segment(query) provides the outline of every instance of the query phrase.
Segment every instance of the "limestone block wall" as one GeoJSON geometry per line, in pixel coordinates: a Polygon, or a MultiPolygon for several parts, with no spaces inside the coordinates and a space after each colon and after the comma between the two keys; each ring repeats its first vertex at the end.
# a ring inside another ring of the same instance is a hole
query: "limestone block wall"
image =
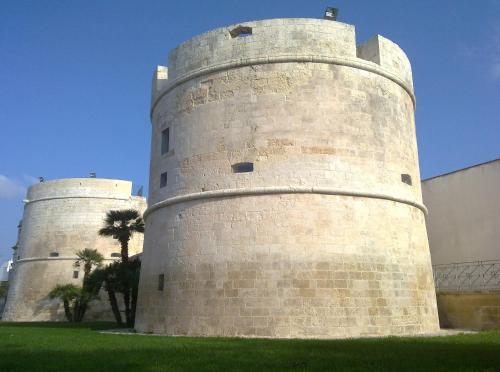
{"type": "MultiPolygon", "coordinates": [[[[80,286],[84,272],[73,267],[76,252],[84,248],[97,249],[109,263],[117,258],[111,256],[120,252],[120,245],[113,239],[98,236],[98,231],[103,225],[106,212],[110,210],[123,209],[136,209],[142,212],[147,208],[145,198],[131,195],[132,183],[128,181],[90,178],[74,178],[48,181],[31,186],[28,191],[18,245],[17,258],[14,263],[3,319],[10,321],[30,321],[63,320],[64,314],[61,304],[47,298],[48,293],[58,284],[72,283],[80,286]],[[79,271],[78,277],[74,279],[74,271],[79,271]]],[[[102,301],[93,301],[86,315],[86,319],[100,319],[111,316],[107,298],[103,297],[102,301]]],[[[137,235],[130,240],[130,255],[142,252],[143,235],[137,235]]]]}
{"type": "Polygon", "coordinates": [[[136,326],[137,330],[179,335],[226,335],[288,337],[337,337],[424,333],[438,330],[437,312],[421,194],[414,119],[414,100],[410,63],[400,47],[379,35],[356,48],[354,26],[331,21],[308,19],[277,19],[245,23],[209,31],[182,44],[169,54],[169,68],[158,68],[153,86],[150,206],[146,213],[146,230],[136,326]],[[252,163],[252,172],[234,172],[238,163],[252,163]],[[165,152],[165,134],[168,128],[168,148],[165,152]],[[247,35],[235,36],[240,29],[247,35]]]}

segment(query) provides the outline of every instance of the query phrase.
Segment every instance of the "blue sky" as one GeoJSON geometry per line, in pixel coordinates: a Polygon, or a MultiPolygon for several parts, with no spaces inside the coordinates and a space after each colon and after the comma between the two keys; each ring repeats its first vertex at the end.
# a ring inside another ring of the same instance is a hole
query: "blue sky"
{"type": "Polygon", "coordinates": [[[147,189],[149,160],[150,125],[148,118],[152,70],[159,64],[165,64],[168,51],[187,38],[211,29],[247,20],[293,17],[321,18],[325,7],[331,5],[340,8],[339,20],[356,26],[358,43],[378,33],[398,43],[407,53],[412,63],[417,101],[416,118],[422,177],[424,178],[500,157],[500,0],[483,0],[476,2],[461,0],[419,1],[410,0],[376,1],[337,0],[328,2],[299,0],[277,1],[205,1],[47,0],[43,1],[1,0],[0,8],[0,262],[9,257],[16,238],[16,225],[22,214],[22,200],[27,186],[39,175],[48,179],[85,176],[93,170],[99,177],[129,179],[147,189]]]}

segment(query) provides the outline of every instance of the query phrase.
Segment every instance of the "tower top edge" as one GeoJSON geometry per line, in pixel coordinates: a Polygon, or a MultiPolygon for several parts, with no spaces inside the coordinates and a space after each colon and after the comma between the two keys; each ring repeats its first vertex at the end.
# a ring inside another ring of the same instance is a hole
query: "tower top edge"
{"type": "Polygon", "coordinates": [[[314,18],[270,18],[268,19],[254,20],[244,21],[214,28],[193,36],[177,45],[174,49],[176,49],[190,43],[195,39],[200,39],[208,37],[215,33],[225,33],[229,30],[236,28],[240,26],[247,27],[268,27],[277,26],[285,28],[290,27],[314,25],[329,28],[344,29],[355,31],[355,25],[337,21],[314,18]]]}
{"type": "Polygon", "coordinates": [[[113,183],[132,184],[132,181],[128,180],[116,179],[104,178],[82,177],[71,177],[69,178],[62,178],[56,179],[44,180],[38,183],[31,185],[30,188],[40,186],[52,186],[59,185],[62,187],[65,185],[72,185],[77,182],[80,183],[84,183],[87,185],[97,184],[96,185],[102,184],[101,185],[108,183],[113,183]]]}
{"type": "Polygon", "coordinates": [[[326,30],[342,30],[355,33],[355,26],[347,23],[322,19],[310,18],[270,18],[272,19],[255,20],[245,21],[224,26],[214,28],[193,36],[182,42],[173,48],[169,54],[173,54],[177,50],[186,47],[190,48],[193,43],[204,40],[212,39],[218,35],[226,36],[227,40],[232,38],[231,31],[241,27],[250,27],[253,31],[279,27],[281,29],[301,28],[314,26],[323,28],[326,30]]]}
{"type": "Polygon", "coordinates": [[[244,22],[213,29],[188,39],[170,51],[167,66],[158,66],[153,74],[152,91],[152,106],[165,91],[180,82],[189,80],[191,77],[240,66],[267,63],[287,63],[295,61],[299,62],[336,63],[389,75],[403,84],[412,95],[413,88],[411,64],[403,49],[389,39],[377,34],[361,44],[356,42],[355,25],[329,20],[308,18],[279,18],[244,22]]]}
{"type": "Polygon", "coordinates": [[[123,198],[132,196],[132,181],[115,179],[95,178],[66,178],[62,179],[57,179],[49,180],[34,184],[29,187],[27,191],[27,199],[31,200],[48,197],[72,195],[104,195],[108,195],[118,196],[123,198]]]}

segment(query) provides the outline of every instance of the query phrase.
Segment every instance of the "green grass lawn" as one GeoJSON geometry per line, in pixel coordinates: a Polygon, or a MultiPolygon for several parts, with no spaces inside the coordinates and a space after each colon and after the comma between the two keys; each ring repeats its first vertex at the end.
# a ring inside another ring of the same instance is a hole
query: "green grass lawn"
{"type": "Polygon", "coordinates": [[[76,326],[65,323],[0,323],[0,371],[165,371],[169,370],[214,371],[225,371],[230,370],[259,372],[263,370],[346,370],[369,371],[385,370],[398,371],[418,370],[469,371],[500,371],[500,332],[491,332],[443,337],[423,338],[391,338],[347,340],[280,340],[224,338],[164,337],[152,336],[101,334],[97,330],[115,327],[111,324],[101,323],[84,323],[76,326]]]}

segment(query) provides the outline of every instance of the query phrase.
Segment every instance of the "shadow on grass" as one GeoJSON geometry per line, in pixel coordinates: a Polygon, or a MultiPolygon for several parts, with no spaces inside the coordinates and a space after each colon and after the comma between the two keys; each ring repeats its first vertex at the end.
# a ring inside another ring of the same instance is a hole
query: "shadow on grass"
{"type": "Polygon", "coordinates": [[[116,329],[120,328],[116,323],[112,322],[84,322],[80,323],[60,322],[6,322],[0,321],[0,330],[2,327],[25,328],[37,328],[74,329],[86,329],[97,330],[116,329]]]}
{"type": "Polygon", "coordinates": [[[9,334],[2,334],[0,329],[0,371],[30,370],[51,371],[117,371],[133,371],[194,370],[198,371],[233,370],[245,371],[266,370],[297,370],[420,371],[424,370],[457,371],[467,370],[494,371],[500,370],[500,332],[489,332],[471,335],[429,338],[395,338],[348,340],[287,340],[138,336],[111,335],[84,331],[82,323],[72,333],[52,331],[31,333],[27,330],[18,335],[9,328],[9,334]]]}

